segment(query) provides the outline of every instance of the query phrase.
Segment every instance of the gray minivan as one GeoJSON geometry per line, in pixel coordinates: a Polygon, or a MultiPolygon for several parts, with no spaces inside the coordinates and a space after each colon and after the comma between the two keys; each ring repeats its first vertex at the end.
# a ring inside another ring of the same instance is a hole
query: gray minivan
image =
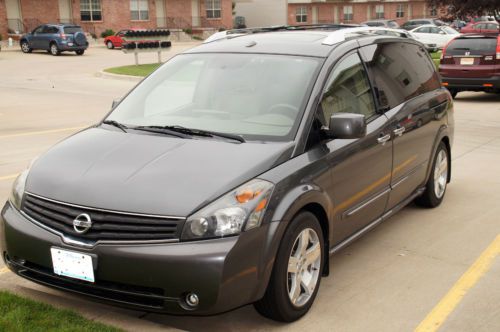
{"type": "Polygon", "coordinates": [[[135,309],[186,315],[206,315],[219,313],[252,303],[260,313],[275,320],[291,322],[300,318],[311,308],[323,277],[330,274],[330,257],[414,200],[424,207],[437,207],[443,200],[450,177],[454,125],[452,100],[423,45],[411,39],[371,33],[366,27],[348,28],[341,26],[285,27],[219,33],[204,44],[177,55],[140,83],[100,122],[64,140],[39,157],[15,181],[11,196],[0,214],[0,254],[11,271],[34,282],[135,309]]]}

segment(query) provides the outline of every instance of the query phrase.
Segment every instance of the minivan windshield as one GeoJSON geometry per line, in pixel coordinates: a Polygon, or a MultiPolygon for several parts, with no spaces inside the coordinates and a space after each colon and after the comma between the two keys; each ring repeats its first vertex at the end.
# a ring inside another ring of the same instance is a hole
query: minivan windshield
{"type": "Polygon", "coordinates": [[[174,126],[223,133],[240,135],[246,140],[271,141],[286,141],[293,140],[314,81],[323,60],[318,58],[280,55],[256,54],[199,53],[178,55],[162,66],[134,89],[113,111],[105,120],[115,121],[130,128],[141,126],[174,126]]]}

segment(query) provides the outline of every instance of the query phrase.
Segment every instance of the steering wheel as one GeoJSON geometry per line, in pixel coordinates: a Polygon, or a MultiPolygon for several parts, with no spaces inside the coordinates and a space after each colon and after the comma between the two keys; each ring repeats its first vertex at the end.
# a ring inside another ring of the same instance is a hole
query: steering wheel
{"type": "Polygon", "coordinates": [[[278,114],[283,115],[293,120],[297,119],[296,118],[296,114],[298,113],[298,108],[292,105],[284,103],[279,103],[281,104],[276,104],[270,107],[268,113],[274,114],[278,114]]]}

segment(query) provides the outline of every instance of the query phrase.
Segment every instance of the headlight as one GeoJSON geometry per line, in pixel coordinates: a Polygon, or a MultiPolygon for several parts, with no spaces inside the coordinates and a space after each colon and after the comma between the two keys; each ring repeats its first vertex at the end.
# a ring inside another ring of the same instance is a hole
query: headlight
{"type": "Polygon", "coordinates": [[[9,200],[16,208],[20,210],[23,196],[25,189],[26,180],[29,172],[29,169],[27,169],[21,173],[16,179],[14,182],[9,200]]]}
{"type": "Polygon", "coordinates": [[[239,234],[243,230],[248,230],[260,226],[263,216],[268,204],[269,198],[274,187],[272,183],[262,180],[252,180],[225,195],[199,211],[188,218],[184,226],[182,236],[182,240],[189,240],[213,238],[239,234]]]}

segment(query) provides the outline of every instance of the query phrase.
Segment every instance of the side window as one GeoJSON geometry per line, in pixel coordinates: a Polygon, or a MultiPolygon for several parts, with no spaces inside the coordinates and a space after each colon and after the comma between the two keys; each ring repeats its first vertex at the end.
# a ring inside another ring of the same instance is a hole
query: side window
{"type": "Polygon", "coordinates": [[[373,78],[375,90],[380,106],[393,108],[406,101],[423,93],[440,88],[439,78],[434,66],[425,50],[419,46],[411,43],[395,42],[374,45],[371,45],[361,48],[361,52],[363,59],[367,64],[370,76],[373,78]]]}
{"type": "Polygon", "coordinates": [[[440,32],[440,29],[436,27],[431,27],[429,28],[430,32],[430,33],[437,34],[440,32]]]}
{"type": "Polygon", "coordinates": [[[331,116],[335,113],[343,112],[346,113],[356,113],[363,114],[368,119],[376,114],[376,110],[368,78],[364,67],[358,54],[354,53],[341,60],[335,67],[327,81],[321,102],[321,105],[324,117],[324,123],[328,124],[331,116]]]}
{"type": "Polygon", "coordinates": [[[42,33],[42,32],[44,28],[44,26],[40,26],[36,28],[33,32],[34,33],[42,33]]]}

